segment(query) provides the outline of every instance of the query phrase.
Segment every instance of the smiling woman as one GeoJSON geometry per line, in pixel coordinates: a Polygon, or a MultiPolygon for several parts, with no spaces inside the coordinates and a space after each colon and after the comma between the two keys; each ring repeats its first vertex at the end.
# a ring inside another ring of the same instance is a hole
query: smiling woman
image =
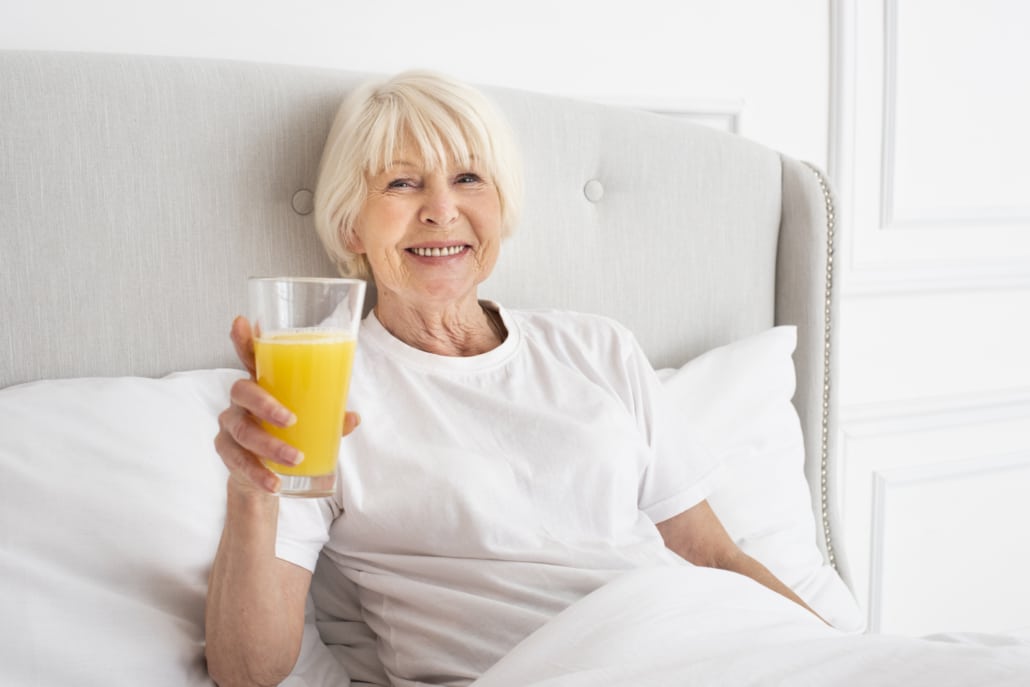
{"type": "Polygon", "coordinates": [[[402,188],[415,185],[427,171],[448,172],[459,183],[489,183],[494,187],[500,206],[500,237],[509,236],[518,222],[522,201],[522,175],[520,158],[509,125],[488,99],[475,89],[428,72],[411,71],[382,82],[371,82],[355,89],[341,104],[326,142],[315,197],[315,224],[327,251],[344,274],[369,278],[372,274],[366,260],[348,246],[355,222],[368,194],[374,190],[371,181],[402,188]]]}
{"type": "MultiPolygon", "coordinates": [[[[322,552],[359,588],[363,616],[376,635],[393,685],[469,684],[543,623],[624,571],[694,564],[739,572],[821,633],[829,631],[794,592],[732,541],[704,499],[712,466],[708,455],[679,444],[684,430],[672,428],[655,371],[631,332],[608,318],[572,312],[512,311],[478,298],[478,288],[492,273],[518,216],[521,182],[510,130],[484,96],[466,86],[426,73],[409,73],[355,90],[341,105],[325,146],[316,195],[316,225],[325,247],[344,273],[374,278],[379,298],[362,328],[350,400],[369,420],[352,436],[334,496],[322,503],[275,500],[259,456],[281,455],[282,443],[258,429],[257,419],[270,422],[283,407],[248,379],[233,385],[232,406],[222,414],[218,450],[230,472],[228,515],[209,590],[208,656],[213,675],[230,683],[242,671],[279,682],[293,665],[314,565],[322,552]],[[283,592],[269,600],[269,587],[283,592]]],[[[234,331],[243,364],[252,368],[248,325],[240,321],[234,331]]]]}
{"type": "Polygon", "coordinates": [[[367,196],[351,227],[338,229],[351,253],[364,259],[376,281],[378,293],[376,316],[398,339],[444,354],[451,352],[483,352],[500,344],[490,327],[482,327],[486,320],[477,296],[478,286],[490,275],[499,256],[502,227],[500,192],[483,163],[457,160],[409,162],[421,159],[421,148],[409,134],[397,152],[402,162],[394,162],[377,174],[366,173],[367,196]]]}

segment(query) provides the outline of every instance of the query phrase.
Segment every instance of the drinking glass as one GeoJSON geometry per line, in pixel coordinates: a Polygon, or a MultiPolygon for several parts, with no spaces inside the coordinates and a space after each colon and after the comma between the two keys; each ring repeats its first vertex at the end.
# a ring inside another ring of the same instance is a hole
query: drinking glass
{"type": "Polygon", "coordinates": [[[280,494],[285,496],[312,497],[331,495],[335,488],[338,455],[343,426],[346,401],[364,302],[365,282],[357,279],[290,277],[253,277],[248,280],[249,315],[253,329],[257,383],[297,416],[296,423],[285,428],[263,423],[265,430],[303,452],[303,460],[293,467],[265,460],[266,466],[281,476],[280,494]]]}

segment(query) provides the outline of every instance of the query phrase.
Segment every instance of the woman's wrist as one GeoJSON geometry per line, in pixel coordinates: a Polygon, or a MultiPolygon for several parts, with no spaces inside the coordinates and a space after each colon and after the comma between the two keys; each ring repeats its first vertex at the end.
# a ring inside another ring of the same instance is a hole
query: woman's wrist
{"type": "Polygon", "coordinates": [[[272,493],[244,479],[230,475],[227,481],[226,491],[227,505],[227,520],[235,514],[240,515],[247,521],[270,519],[274,521],[278,515],[279,497],[278,493],[272,493]]]}

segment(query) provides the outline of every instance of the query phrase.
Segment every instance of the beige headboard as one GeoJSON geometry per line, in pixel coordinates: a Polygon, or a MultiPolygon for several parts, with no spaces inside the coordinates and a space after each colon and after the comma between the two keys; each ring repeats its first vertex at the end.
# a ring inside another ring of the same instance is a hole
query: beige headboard
{"type": "MultiPolygon", "coordinates": [[[[243,308],[245,279],[249,274],[332,274],[310,224],[311,192],[324,136],[340,98],[362,75],[339,71],[206,60],[0,51],[0,295],[0,386],[44,378],[105,375],[159,375],[176,370],[235,365],[227,334],[231,318],[243,308]]],[[[553,307],[605,313],[633,328],[656,366],[676,366],[707,349],[779,323],[799,327],[797,405],[805,431],[813,504],[826,532],[821,544],[831,559],[832,497],[833,377],[832,196],[816,170],[745,139],[659,115],[487,87],[512,120],[524,152],[528,192],[523,222],[482,294],[514,307],[553,307]]]]}

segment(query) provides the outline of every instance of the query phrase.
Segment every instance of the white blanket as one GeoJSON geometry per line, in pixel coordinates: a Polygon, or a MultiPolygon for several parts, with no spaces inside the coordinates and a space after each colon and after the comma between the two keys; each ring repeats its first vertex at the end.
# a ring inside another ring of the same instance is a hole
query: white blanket
{"type": "Polygon", "coordinates": [[[576,603],[517,646],[475,683],[475,687],[595,687],[599,685],[631,685],[638,687],[713,685],[832,685],[836,687],[945,686],[1030,686],[1030,642],[996,637],[976,642],[947,642],[897,636],[844,634],[827,626],[806,611],[738,575],[710,569],[687,567],[632,571],[576,603]]]}

